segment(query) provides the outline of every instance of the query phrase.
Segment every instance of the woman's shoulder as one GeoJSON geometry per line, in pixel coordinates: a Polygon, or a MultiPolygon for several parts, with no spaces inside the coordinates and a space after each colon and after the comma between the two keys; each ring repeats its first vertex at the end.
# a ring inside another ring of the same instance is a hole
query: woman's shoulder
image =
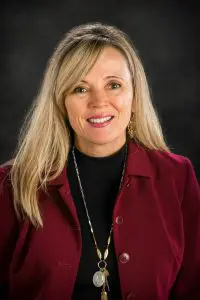
{"type": "Polygon", "coordinates": [[[4,277],[7,276],[6,272],[7,272],[13,251],[18,237],[19,229],[19,222],[17,216],[15,212],[13,199],[12,192],[12,186],[10,177],[10,173],[11,165],[5,165],[0,167],[0,265],[4,266],[0,273],[0,277],[4,277]]]}
{"type": "Polygon", "coordinates": [[[162,174],[167,177],[171,177],[171,179],[173,178],[185,185],[188,180],[197,180],[196,177],[193,164],[189,158],[185,156],[171,152],[164,151],[158,150],[150,150],[152,151],[147,151],[147,154],[157,174],[161,175],[162,174]]]}
{"type": "Polygon", "coordinates": [[[191,161],[188,157],[178,154],[176,154],[172,152],[160,150],[156,150],[148,149],[142,146],[131,143],[130,146],[131,150],[129,151],[134,153],[138,152],[139,153],[138,158],[139,156],[148,164],[150,171],[151,169],[152,174],[159,174],[161,175],[162,173],[174,176],[179,176],[183,177],[187,175],[188,170],[194,169],[191,161]]]}
{"type": "Polygon", "coordinates": [[[151,160],[157,162],[157,164],[165,165],[169,167],[176,168],[180,168],[185,167],[188,163],[191,164],[191,162],[189,158],[185,156],[171,152],[159,150],[146,150],[147,154],[151,160]]]}
{"type": "Polygon", "coordinates": [[[0,208],[1,206],[0,213],[0,219],[3,220],[3,219],[6,220],[5,218],[7,218],[7,220],[10,220],[10,218],[14,218],[15,220],[15,215],[13,201],[13,191],[12,186],[10,173],[11,167],[11,165],[6,165],[2,166],[1,164],[0,169],[0,208]]]}
{"type": "Polygon", "coordinates": [[[10,173],[12,165],[11,161],[5,163],[1,165],[0,166],[0,196],[1,194],[6,187],[11,186],[10,173]]]}
{"type": "MultiPolygon", "coordinates": [[[[147,176],[153,179],[155,183],[159,185],[164,190],[169,189],[170,186],[174,190],[175,188],[181,199],[183,199],[183,195],[187,195],[185,197],[189,199],[196,199],[195,201],[200,201],[200,193],[199,184],[195,172],[193,165],[188,157],[170,152],[158,150],[150,150],[143,147],[136,145],[135,147],[133,144],[130,146],[132,154],[131,162],[132,166],[134,163],[139,166],[140,170],[139,174],[147,174],[147,176]]],[[[130,168],[134,169],[133,166],[130,168]]]]}

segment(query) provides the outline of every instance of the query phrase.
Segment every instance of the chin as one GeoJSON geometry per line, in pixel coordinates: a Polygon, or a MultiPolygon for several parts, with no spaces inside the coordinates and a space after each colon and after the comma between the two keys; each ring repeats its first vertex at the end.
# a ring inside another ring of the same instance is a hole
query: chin
{"type": "Polygon", "coordinates": [[[100,137],[96,137],[92,139],[89,140],[90,142],[95,144],[100,145],[116,143],[117,139],[117,137],[111,137],[113,138],[109,137],[104,137],[106,136],[102,137],[104,136],[100,137]]]}

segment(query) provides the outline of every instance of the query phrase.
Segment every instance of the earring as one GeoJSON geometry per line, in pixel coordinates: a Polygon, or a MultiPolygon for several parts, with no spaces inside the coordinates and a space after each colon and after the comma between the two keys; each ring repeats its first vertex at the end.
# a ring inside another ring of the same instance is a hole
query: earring
{"type": "Polygon", "coordinates": [[[135,116],[133,112],[131,113],[131,117],[127,127],[128,134],[131,139],[133,139],[135,136],[136,127],[135,120],[135,116]]]}

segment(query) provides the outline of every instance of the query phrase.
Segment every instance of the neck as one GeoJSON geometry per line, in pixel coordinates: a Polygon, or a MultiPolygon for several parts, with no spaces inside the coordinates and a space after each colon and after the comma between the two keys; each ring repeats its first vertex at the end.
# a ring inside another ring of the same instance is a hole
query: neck
{"type": "Polygon", "coordinates": [[[83,143],[79,141],[79,140],[75,138],[75,146],[78,150],[87,155],[93,157],[104,157],[109,156],[115,153],[125,144],[126,140],[126,138],[119,140],[121,141],[116,141],[111,143],[101,144],[96,144],[91,142],[83,143]]]}

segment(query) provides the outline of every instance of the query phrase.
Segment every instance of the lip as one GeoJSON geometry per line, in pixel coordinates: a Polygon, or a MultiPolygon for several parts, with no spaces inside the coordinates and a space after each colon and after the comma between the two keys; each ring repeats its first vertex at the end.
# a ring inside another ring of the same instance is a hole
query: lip
{"type": "Polygon", "coordinates": [[[113,118],[111,118],[111,119],[102,123],[90,123],[88,120],[88,125],[94,128],[102,128],[110,125],[113,120],[113,118]]]}
{"type": "Polygon", "coordinates": [[[102,115],[93,115],[87,118],[87,120],[93,118],[95,119],[100,118],[111,117],[115,117],[113,115],[109,114],[105,115],[101,114],[102,115]]]}

